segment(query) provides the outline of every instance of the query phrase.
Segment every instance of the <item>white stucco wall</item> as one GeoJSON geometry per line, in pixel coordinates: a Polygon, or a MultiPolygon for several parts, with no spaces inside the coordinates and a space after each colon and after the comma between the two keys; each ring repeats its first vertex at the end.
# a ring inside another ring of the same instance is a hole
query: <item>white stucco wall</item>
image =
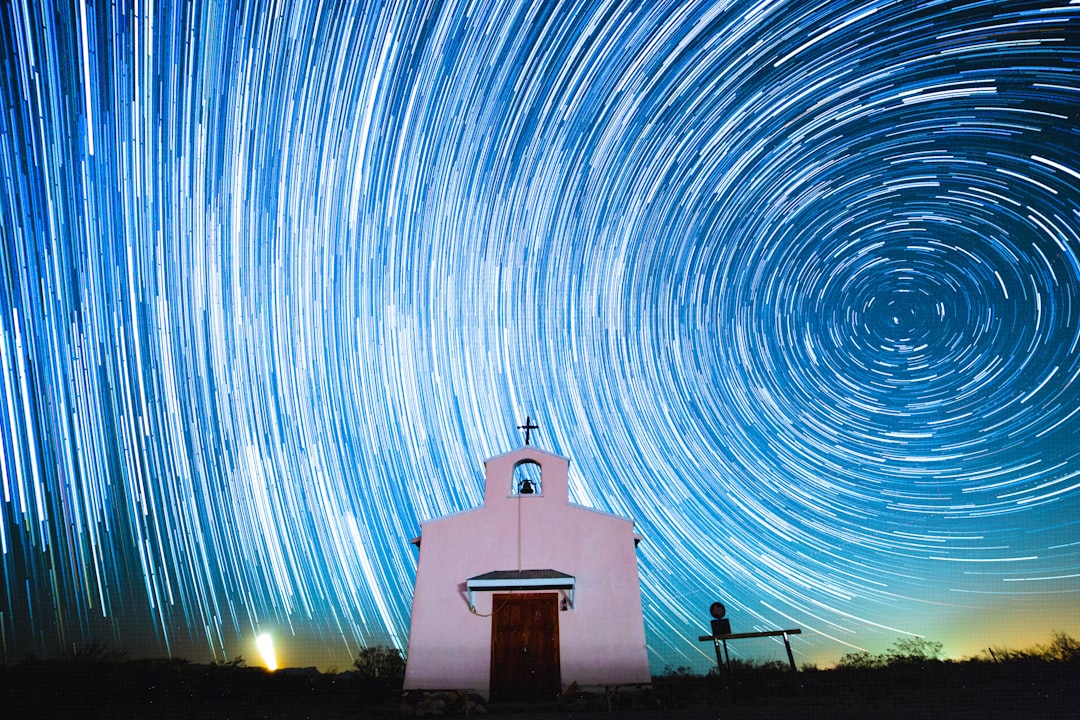
{"type": "MultiPolygon", "coordinates": [[[[559,613],[561,679],[564,686],[574,681],[581,685],[646,683],[650,682],[632,521],[568,504],[567,459],[528,446],[487,461],[485,503],[481,508],[423,523],[411,623],[404,688],[409,689],[470,688],[485,696],[489,693],[492,620],[469,611],[465,586],[466,579],[495,570],[553,569],[576,577],[574,608],[559,613]],[[513,467],[525,459],[542,466],[542,495],[510,496],[513,467]]],[[[492,592],[476,592],[477,614],[488,615],[492,612],[492,592]]]]}

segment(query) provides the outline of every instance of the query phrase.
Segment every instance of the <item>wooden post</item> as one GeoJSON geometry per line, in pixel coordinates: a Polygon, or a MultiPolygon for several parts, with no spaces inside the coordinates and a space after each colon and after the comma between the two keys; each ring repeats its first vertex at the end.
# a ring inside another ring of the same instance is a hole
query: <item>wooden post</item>
{"type": "Polygon", "coordinates": [[[721,695],[726,695],[733,701],[735,698],[735,690],[733,672],[730,662],[726,639],[713,636],[714,647],[718,666],[718,679],[721,690],[721,695]],[[727,675],[725,680],[725,670],[727,675]]]}
{"type": "Polygon", "coordinates": [[[730,663],[730,658],[727,645],[727,639],[722,640],[724,651],[725,661],[728,677],[728,684],[730,691],[730,697],[733,702],[736,700],[736,687],[734,681],[733,669],[730,663]]]}
{"type": "Polygon", "coordinates": [[[783,638],[790,666],[792,672],[797,672],[795,663],[789,640],[789,635],[786,630],[783,634],[783,638]]]}

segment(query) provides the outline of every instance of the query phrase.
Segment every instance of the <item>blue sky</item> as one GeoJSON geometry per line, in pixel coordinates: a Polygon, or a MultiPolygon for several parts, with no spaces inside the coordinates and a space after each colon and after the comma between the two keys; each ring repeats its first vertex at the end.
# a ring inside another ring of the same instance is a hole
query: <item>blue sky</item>
{"type": "MultiPolygon", "coordinates": [[[[1076,1],[468,3],[166,3],[130,8],[97,3],[9,3],[0,19],[4,112],[0,118],[0,484],[0,637],[5,661],[101,642],[138,656],[172,654],[196,660],[255,657],[254,637],[271,632],[283,664],[345,668],[363,644],[406,644],[419,523],[482,502],[482,460],[517,447],[526,414],[539,421],[535,444],[571,459],[571,500],[636,519],[646,631],[653,666],[708,667],[712,651],[698,643],[712,601],[722,599],[737,630],[797,627],[796,660],[828,665],[850,650],[880,651],[901,636],[926,635],[954,656],[1045,641],[1054,629],[1080,634],[1080,38],[1076,1]]],[[[767,640],[747,655],[783,657],[767,640]]]]}

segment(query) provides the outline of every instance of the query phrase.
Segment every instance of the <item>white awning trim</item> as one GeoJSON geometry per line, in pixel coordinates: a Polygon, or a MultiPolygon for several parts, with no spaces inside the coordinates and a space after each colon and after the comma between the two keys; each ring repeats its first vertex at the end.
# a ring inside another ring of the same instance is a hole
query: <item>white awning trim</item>
{"type": "Polygon", "coordinates": [[[553,570],[523,570],[521,571],[496,571],[471,578],[466,581],[467,596],[470,609],[476,611],[475,591],[506,591],[523,590],[528,591],[551,590],[565,591],[570,609],[574,606],[575,577],[553,570]]]}

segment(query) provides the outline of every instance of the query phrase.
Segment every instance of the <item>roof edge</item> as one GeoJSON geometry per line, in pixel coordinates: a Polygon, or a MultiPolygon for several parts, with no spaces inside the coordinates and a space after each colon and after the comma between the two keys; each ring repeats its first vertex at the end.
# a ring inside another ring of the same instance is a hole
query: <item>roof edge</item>
{"type": "Polygon", "coordinates": [[[493,461],[505,458],[509,456],[521,453],[523,451],[535,452],[549,457],[561,459],[569,463],[570,459],[567,457],[541,449],[537,446],[531,445],[520,445],[517,448],[483,460],[483,465],[493,461]]]}

